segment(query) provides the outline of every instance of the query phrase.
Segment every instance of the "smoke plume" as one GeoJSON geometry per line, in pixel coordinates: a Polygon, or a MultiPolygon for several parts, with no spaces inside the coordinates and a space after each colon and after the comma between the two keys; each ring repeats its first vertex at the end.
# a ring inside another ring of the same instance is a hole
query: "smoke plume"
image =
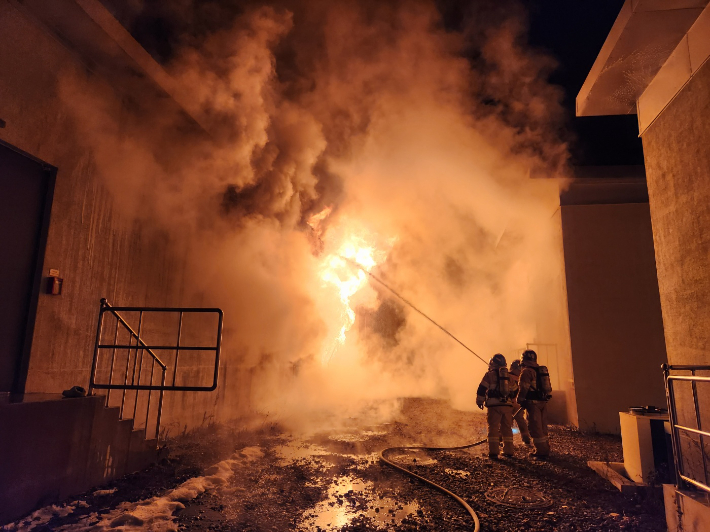
{"type": "MultiPolygon", "coordinates": [[[[557,186],[550,178],[564,177],[567,146],[560,139],[561,93],[545,81],[555,62],[526,48],[523,10],[479,9],[467,13],[460,27],[451,29],[432,2],[252,2],[240,6],[188,1],[152,4],[115,12],[161,62],[179,89],[191,126],[165,102],[146,97],[130,108],[83,74],[66,72],[59,90],[93,156],[98,173],[124,215],[167,234],[188,261],[190,300],[224,308],[228,329],[224,345],[227,363],[252,369],[252,406],[298,424],[317,414],[386,416],[402,396],[448,397],[456,406],[470,409],[485,365],[371,279],[348,298],[355,319],[341,342],[336,338],[348,316],[340,292],[323,274],[348,241],[374,249],[372,272],[488,360],[496,351],[509,355],[539,338],[540,304],[550,272],[560,269],[553,219],[557,186]],[[158,42],[149,30],[158,19],[170,31],[158,42]]],[[[340,264],[337,275],[358,277],[357,267],[340,264]]]]}

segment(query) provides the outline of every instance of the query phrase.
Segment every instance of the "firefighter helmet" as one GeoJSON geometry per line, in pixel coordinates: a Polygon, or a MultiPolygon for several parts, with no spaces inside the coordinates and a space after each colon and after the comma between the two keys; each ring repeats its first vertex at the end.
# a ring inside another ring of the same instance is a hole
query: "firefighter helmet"
{"type": "Polygon", "coordinates": [[[512,361],[510,366],[509,373],[513,375],[519,375],[521,372],[520,362],[519,360],[515,360],[513,361],[512,361]]]}
{"type": "Polygon", "coordinates": [[[489,364],[489,366],[493,368],[503,367],[507,366],[507,363],[505,357],[501,354],[496,354],[490,359],[489,364]]]}
{"type": "Polygon", "coordinates": [[[531,350],[528,349],[523,352],[521,356],[521,360],[522,362],[527,361],[537,362],[537,355],[535,351],[531,350]]]}

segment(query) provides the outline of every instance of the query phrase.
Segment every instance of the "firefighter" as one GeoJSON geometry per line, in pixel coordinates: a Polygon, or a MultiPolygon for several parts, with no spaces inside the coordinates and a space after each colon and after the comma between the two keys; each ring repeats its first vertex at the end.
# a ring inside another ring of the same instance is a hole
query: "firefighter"
{"type": "Polygon", "coordinates": [[[487,411],[489,457],[495,460],[499,458],[501,436],[503,444],[503,455],[512,457],[514,453],[512,427],[512,402],[510,398],[509,381],[505,357],[501,354],[496,354],[490,359],[488,371],[484,376],[477,390],[476,404],[481,409],[486,405],[487,411]]]}
{"type": "Polygon", "coordinates": [[[525,419],[525,409],[521,408],[516,399],[519,387],[519,379],[521,371],[520,361],[514,360],[511,364],[509,369],[510,383],[510,395],[512,402],[512,411],[514,415],[514,419],[518,426],[522,440],[525,445],[531,445],[531,439],[527,423],[525,419]]]}
{"type": "Polygon", "coordinates": [[[549,375],[545,366],[538,366],[536,353],[532,350],[525,350],[521,356],[522,370],[519,379],[519,389],[516,401],[526,410],[529,429],[535,451],[529,455],[535,459],[544,460],[549,456],[550,451],[546,415],[546,406],[551,394],[549,375]]]}

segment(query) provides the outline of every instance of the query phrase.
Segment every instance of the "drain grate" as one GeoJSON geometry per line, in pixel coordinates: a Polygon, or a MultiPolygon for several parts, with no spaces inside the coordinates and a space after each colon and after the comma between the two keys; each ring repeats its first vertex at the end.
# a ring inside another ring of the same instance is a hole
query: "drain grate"
{"type": "Polygon", "coordinates": [[[518,488],[514,487],[510,488],[499,487],[489,490],[484,496],[489,500],[495,503],[507,506],[521,508],[544,508],[552,505],[552,501],[544,496],[541,492],[527,488],[518,488]]]}

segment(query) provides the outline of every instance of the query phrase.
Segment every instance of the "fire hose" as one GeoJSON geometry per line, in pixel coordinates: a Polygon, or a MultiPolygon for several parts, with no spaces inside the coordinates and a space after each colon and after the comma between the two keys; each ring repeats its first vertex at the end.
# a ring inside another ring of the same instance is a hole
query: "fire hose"
{"type": "MultiPolygon", "coordinates": [[[[388,459],[386,456],[397,450],[439,451],[448,451],[468,449],[488,442],[487,438],[482,440],[469,444],[461,446],[449,447],[424,447],[420,446],[398,447],[393,447],[385,449],[380,453],[380,459],[388,465],[429,485],[449,496],[455,499],[459,504],[463,506],[470,515],[474,522],[474,532],[480,532],[480,522],[476,513],[470,505],[463,499],[451,491],[438,484],[399,465],[388,459]]],[[[521,406],[513,415],[514,418],[522,409],[521,406]]]]}
{"type": "MultiPolygon", "coordinates": [[[[429,485],[453,498],[467,510],[474,522],[474,532],[480,532],[480,522],[476,513],[470,505],[463,499],[451,491],[438,484],[399,465],[388,459],[386,455],[396,450],[441,451],[445,451],[460,450],[470,448],[486,443],[488,439],[484,439],[473,443],[461,446],[451,447],[424,447],[420,446],[402,447],[395,447],[384,449],[380,454],[380,459],[388,465],[429,485]]],[[[408,300],[392,288],[380,278],[370,272],[357,262],[351,259],[342,256],[340,257],[355,266],[377,282],[400,300],[434,325],[458,343],[484,363],[488,365],[486,361],[451,333],[408,300]]],[[[514,418],[522,408],[519,408],[513,415],[514,418]]]]}
{"type": "Polygon", "coordinates": [[[474,522],[474,532],[479,532],[480,528],[480,522],[476,513],[470,505],[462,498],[451,491],[436,483],[405,468],[398,465],[385,457],[386,453],[396,450],[428,450],[432,451],[453,450],[457,450],[469,448],[483,444],[488,440],[484,439],[467,445],[455,447],[419,447],[415,446],[409,447],[395,447],[384,449],[380,454],[381,461],[394,468],[418,479],[453,498],[467,510],[474,522]]]}

